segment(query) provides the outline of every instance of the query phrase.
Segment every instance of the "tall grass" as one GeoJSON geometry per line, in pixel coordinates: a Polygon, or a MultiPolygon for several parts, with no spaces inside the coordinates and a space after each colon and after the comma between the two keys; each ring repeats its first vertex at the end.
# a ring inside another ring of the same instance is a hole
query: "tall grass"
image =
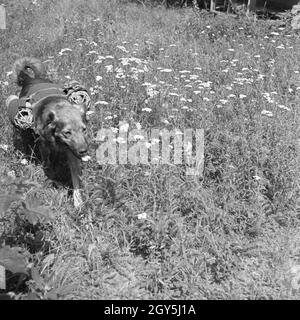
{"type": "MultiPolygon", "coordinates": [[[[2,130],[1,145],[8,145],[8,151],[0,150],[1,173],[24,178],[36,183],[25,188],[26,196],[36,198],[50,206],[57,215],[56,221],[44,227],[32,228],[21,219],[14,220],[17,210],[12,207],[9,220],[6,213],[0,223],[3,241],[30,250],[30,258],[48,287],[56,289],[60,298],[74,299],[299,299],[296,269],[298,265],[299,189],[297,153],[300,83],[299,74],[299,35],[292,31],[288,22],[225,18],[203,13],[197,15],[191,10],[167,10],[163,7],[151,8],[114,1],[11,1],[8,10],[8,29],[0,34],[2,49],[0,55],[2,63],[0,100],[2,107],[0,122],[2,130]],[[12,134],[4,106],[5,98],[17,90],[8,72],[15,58],[31,54],[47,62],[50,77],[63,82],[67,76],[82,81],[90,88],[96,109],[89,122],[92,161],[85,165],[83,178],[85,205],[81,212],[75,211],[64,187],[56,189],[47,182],[40,165],[21,163],[22,156],[11,148],[12,134]],[[203,179],[189,179],[185,174],[185,166],[98,165],[94,156],[99,143],[94,138],[101,127],[117,127],[120,121],[126,121],[131,128],[200,128],[205,129],[205,162],[203,179]],[[149,94],[149,82],[157,93],[149,94]],[[131,58],[127,64],[122,64],[125,58],[131,58]],[[63,52],[64,47],[73,50],[63,52]]],[[[30,279],[25,290],[38,292],[36,282],[30,279]]],[[[24,290],[17,297],[22,298],[24,290]]]]}

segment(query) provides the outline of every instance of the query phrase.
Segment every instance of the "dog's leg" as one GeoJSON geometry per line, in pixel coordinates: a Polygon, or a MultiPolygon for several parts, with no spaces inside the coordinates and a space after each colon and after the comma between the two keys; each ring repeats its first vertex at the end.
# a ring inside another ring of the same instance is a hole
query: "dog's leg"
{"type": "Polygon", "coordinates": [[[72,181],[73,187],[73,197],[74,205],[75,207],[79,207],[82,205],[83,201],[81,197],[80,188],[80,177],[81,173],[80,160],[74,156],[72,152],[68,150],[69,151],[67,151],[68,163],[70,167],[72,181]]]}
{"type": "Polygon", "coordinates": [[[43,141],[39,141],[39,150],[41,158],[42,163],[45,168],[49,168],[51,164],[50,159],[50,149],[49,145],[48,145],[43,141]]]}

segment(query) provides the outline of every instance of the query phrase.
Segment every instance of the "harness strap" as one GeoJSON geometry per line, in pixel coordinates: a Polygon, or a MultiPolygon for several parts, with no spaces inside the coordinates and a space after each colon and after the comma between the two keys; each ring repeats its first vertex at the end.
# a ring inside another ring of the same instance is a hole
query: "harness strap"
{"type": "Polygon", "coordinates": [[[51,96],[57,96],[66,97],[63,90],[59,88],[55,87],[48,87],[50,88],[45,88],[41,89],[26,97],[23,97],[19,99],[19,106],[20,108],[25,107],[30,108],[33,104],[46,97],[51,96]]]}

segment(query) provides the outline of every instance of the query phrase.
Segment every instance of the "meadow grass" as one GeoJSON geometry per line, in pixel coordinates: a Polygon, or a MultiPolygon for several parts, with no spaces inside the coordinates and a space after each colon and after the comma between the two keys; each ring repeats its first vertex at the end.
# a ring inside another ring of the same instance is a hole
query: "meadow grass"
{"type": "MultiPolygon", "coordinates": [[[[29,267],[34,267],[40,278],[31,274],[26,283],[17,288],[12,277],[8,282],[8,291],[14,292],[15,298],[22,299],[30,292],[39,298],[84,299],[299,299],[299,178],[299,164],[297,156],[300,86],[299,34],[292,31],[289,22],[217,16],[202,12],[197,14],[191,9],[180,10],[144,7],[119,1],[74,0],[28,1],[7,1],[7,29],[0,32],[1,53],[0,96],[1,109],[0,122],[1,130],[0,169],[2,177],[16,177],[24,180],[24,197],[37,199],[44,205],[49,206],[56,215],[55,222],[33,226],[20,216],[17,204],[1,215],[0,226],[1,243],[21,247],[27,255],[29,267]],[[90,89],[95,106],[89,122],[89,138],[91,142],[91,160],[84,164],[83,184],[84,208],[76,211],[64,187],[54,188],[46,178],[40,164],[24,161],[24,156],[12,147],[12,129],[4,106],[7,95],[16,93],[17,88],[10,72],[15,59],[24,56],[34,56],[45,61],[51,79],[63,82],[69,78],[81,81],[90,89]],[[120,120],[128,123],[131,130],[140,127],[146,130],[153,128],[169,129],[200,128],[205,129],[205,159],[203,178],[190,178],[185,175],[185,166],[165,165],[99,165],[96,160],[97,133],[100,128],[118,127],[120,120]]],[[[1,192],[10,190],[10,185],[2,179],[1,192]]]]}

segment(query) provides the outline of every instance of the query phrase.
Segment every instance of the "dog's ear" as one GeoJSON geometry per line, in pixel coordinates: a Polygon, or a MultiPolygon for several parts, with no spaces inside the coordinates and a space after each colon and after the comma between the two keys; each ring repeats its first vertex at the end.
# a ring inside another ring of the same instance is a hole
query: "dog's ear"
{"type": "Polygon", "coordinates": [[[41,118],[37,118],[35,128],[36,126],[35,132],[39,135],[48,139],[50,139],[51,136],[53,136],[53,132],[56,126],[55,122],[56,118],[55,112],[51,110],[41,118]]]}
{"type": "Polygon", "coordinates": [[[55,128],[55,122],[56,116],[54,111],[52,109],[51,112],[50,110],[46,116],[46,120],[45,121],[46,127],[53,128],[55,128]]]}

